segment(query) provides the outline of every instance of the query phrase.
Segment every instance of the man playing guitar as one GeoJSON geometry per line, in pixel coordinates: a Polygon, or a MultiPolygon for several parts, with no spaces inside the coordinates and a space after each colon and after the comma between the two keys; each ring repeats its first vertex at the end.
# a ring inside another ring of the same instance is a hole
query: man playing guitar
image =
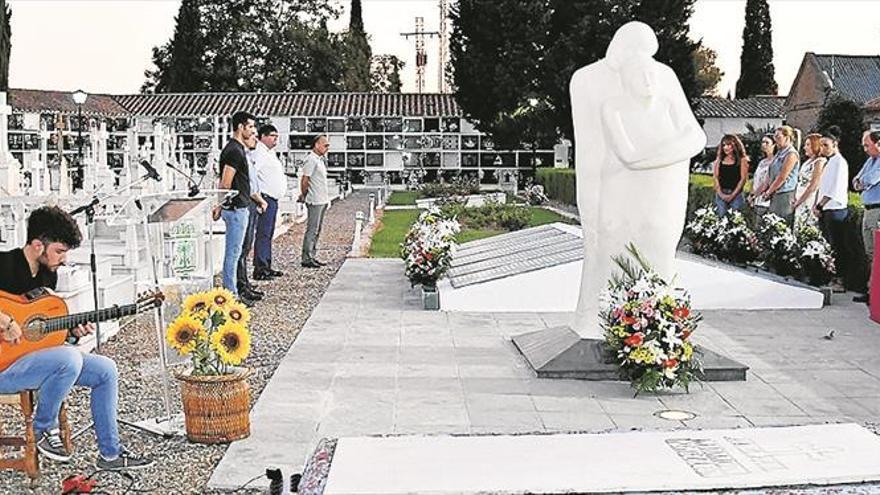
{"type": "MultiPolygon", "coordinates": [[[[45,457],[61,462],[68,462],[71,456],[64,448],[60,435],[58,420],[61,404],[75,385],[91,388],[91,407],[100,455],[96,462],[97,469],[118,470],[143,468],[154,464],[151,459],[127,451],[120,443],[117,424],[118,372],[114,361],[102,355],[85,354],[70,346],[63,345],[44,349],[22,356],[0,373],[0,394],[10,394],[29,389],[38,390],[38,403],[34,419],[34,428],[38,439],[37,448],[45,457]]],[[[42,207],[33,211],[27,221],[27,244],[22,248],[0,253],[0,290],[21,296],[40,288],[54,289],[57,282],[56,268],[64,264],[68,251],[79,246],[82,237],[77,224],[69,214],[56,207],[42,207]]],[[[8,315],[0,312],[0,340],[16,344],[22,337],[21,326],[8,315]]],[[[70,334],[76,338],[92,333],[95,325],[88,323],[69,330],[70,334]]]]}

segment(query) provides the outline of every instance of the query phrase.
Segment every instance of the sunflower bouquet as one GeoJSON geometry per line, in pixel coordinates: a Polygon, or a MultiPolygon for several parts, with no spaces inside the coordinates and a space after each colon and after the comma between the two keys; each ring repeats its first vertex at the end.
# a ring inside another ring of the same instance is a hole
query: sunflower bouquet
{"type": "Polygon", "coordinates": [[[166,341],[183,356],[191,355],[194,376],[223,375],[232,372],[232,367],[237,366],[247,357],[250,351],[250,334],[248,328],[251,315],[247,307],[236,299],[230,291],[219,287],[212,290],[193,294],[185,298],[180,315],[166,329],[166,341]]]}

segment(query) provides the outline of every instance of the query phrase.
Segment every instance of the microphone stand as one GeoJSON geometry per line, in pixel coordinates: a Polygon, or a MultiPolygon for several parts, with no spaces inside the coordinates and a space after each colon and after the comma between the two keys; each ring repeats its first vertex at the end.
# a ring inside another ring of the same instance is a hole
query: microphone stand
{"type": "Polygon", "coordinates": [[[188,197],[194,197],[200,194],[199,184],[197,184],[190,174],[188,174],[178,168],[170,162],[166,162],[166,166],[181,175],[186,178],[189,184],[189,189],[188,197]]]}
{"type": "MultiPolygon", "coordinates": [[[[85,211],[86,217],[86,222],[89,233],[90,257],[90,264],[93,300],[95,311],[99,310],[95,240],[96,233],[95,220],[95,207],[110,198],[124,194],[128,192],[135,187],[150,180],[155,180],[154,175],[148,174],[118,190],[99,196],[95,195],[89,203],[78,207],[71,211],[69,215],[74,216],[85,211]]],[[[101,354],[101,339],[100,322],[94,322],[96,343],[95,350],[97,354],[101,354]]],[[[156,432],[127,421],[117,418],[117,423],[156,435],[156,432]]],[[[71,438],[76,438],[94,426],[94,420],[89,425],[74,433],[71,438]]]]}
{"type": "MultiPolygon", "coordinates": [[[[95,238],[96,234],[95,221],[95,207],[108,199],[125,193],[129,191],[135,186],[150,180],[152,177],[147,175],[134,182],[130,183],[127,187],[99,196],[95,195],[90,202],[84,205],[80,206],[69,212],[70,216],[75,216],[81,213],[85,213],[86,226],[89,233],[90,256],[89,254],[92,288],[92,295],[95,311],[99,310],[96,256],[95,245],[95,238]]],[[[96,352],[100,354],[102,342],[101,339],[100,322],[94,322],[95,328],[96,352]]]]}

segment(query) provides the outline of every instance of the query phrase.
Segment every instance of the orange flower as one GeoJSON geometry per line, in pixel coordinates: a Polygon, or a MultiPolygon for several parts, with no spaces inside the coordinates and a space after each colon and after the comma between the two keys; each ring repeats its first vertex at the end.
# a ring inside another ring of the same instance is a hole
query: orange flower
{"type": "Polygon", "coordinates": [[[634,317],[630,316],[625,316],[622,318],[622,322],[626,325],[630,325],[630,326],[635,324],[637,320],[634,317]]]}
{"type": "Polygon", "coordinates": [[[688,317],[689,315],[689,309],[685,307],[678,307],[680,308],[676,308],[673,312],[673,316],[677,319],[683,319],[688,317]]]}
{"type": "Polygon", "coordinates": [[[624,344],[631,347],[638,347],[643,343],[644,339],[644,335],[640,332],[639,332],[630,336],[624,340],[624,344]]]}
{"type": "Polygon", "coordinates": [[[673,368],[677,366],[678,364],[678,360],[676,359],[668,359],[663,362],[664,367],[669,368],[673,368]]]}

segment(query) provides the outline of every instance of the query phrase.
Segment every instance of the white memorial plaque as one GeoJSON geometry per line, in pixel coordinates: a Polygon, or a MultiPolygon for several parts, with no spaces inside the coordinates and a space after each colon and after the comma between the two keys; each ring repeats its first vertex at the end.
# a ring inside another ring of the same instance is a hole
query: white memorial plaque
{"type": "Polygon", "coordinates": [[[698,490],[748,488],[810,484],[824,485],[880,480],[880,437],[857,424],[834,424],[788,427],[719,430],[501,436],[417,436],[341,438],[336,448],[324,494],[481,493],[547,493],[698,490]]]}

